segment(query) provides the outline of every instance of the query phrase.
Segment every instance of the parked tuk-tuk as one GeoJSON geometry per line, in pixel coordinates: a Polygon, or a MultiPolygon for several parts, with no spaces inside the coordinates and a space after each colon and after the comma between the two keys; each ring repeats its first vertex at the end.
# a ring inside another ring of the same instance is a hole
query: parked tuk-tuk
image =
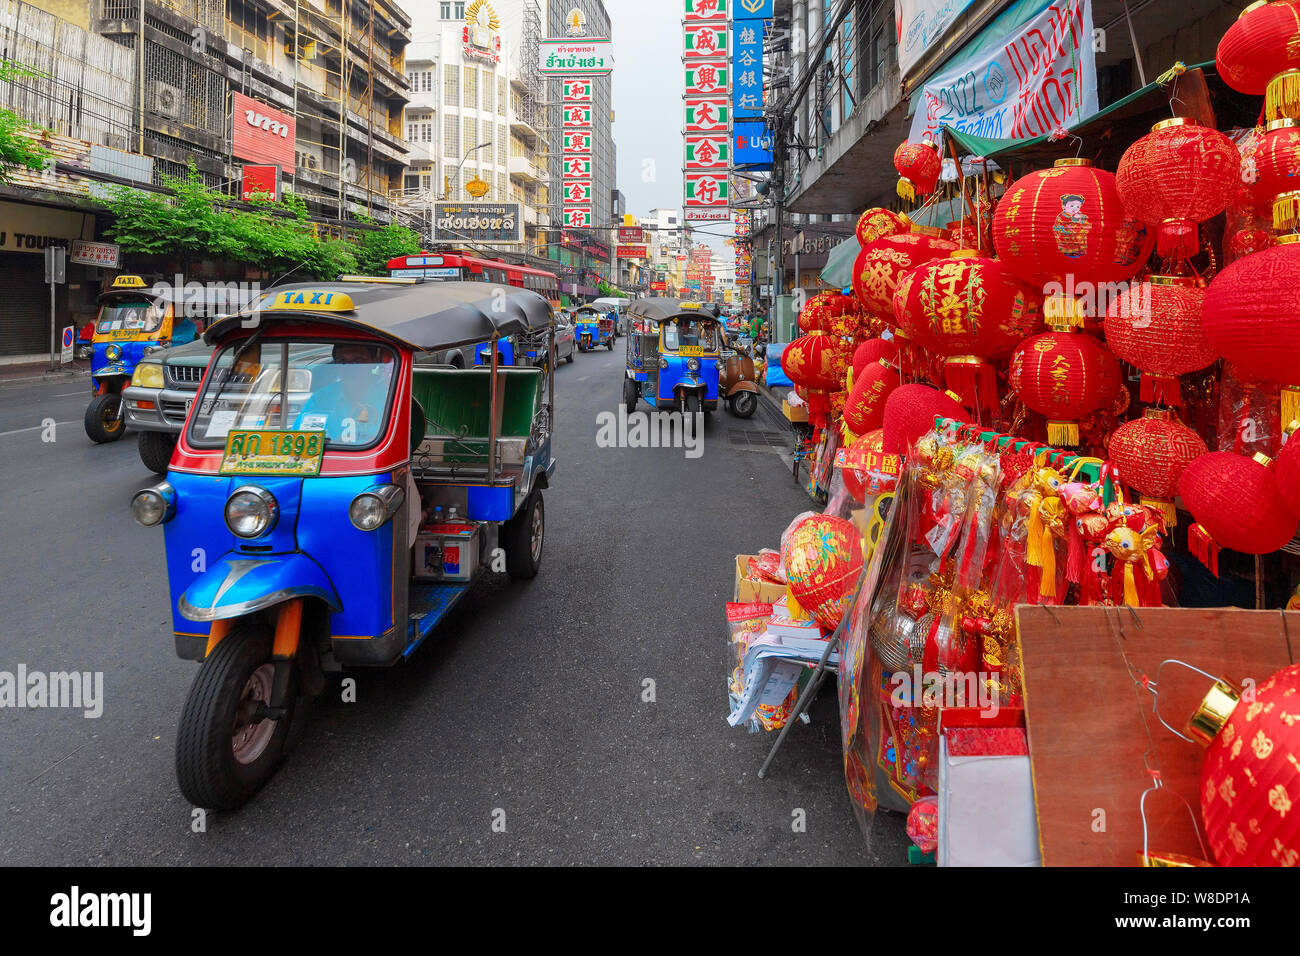
{"type": "Polygon", "coordinates": [[[551,453],[554,389],[549,370],[504,366],[494,345],[506,336],[554,328],[549,303],[532,291],[490,284],[389,279],[285,286],[265,294],[248,310],[213,322],[204,338],[216,347],[164,481],[135,495],[131,507],[139,524],[163,526],[176,652],[201,663],[181,715],[175,762],[181,792],[198,807],[229,809],[241,805],[272,775],[279,760],[298,696],[321,692],[326,674],[350,666],[388,666],[409,656],[483,573],[500,569],[521,580],[537,575],[545,527],[543,495],[556,469],[551,453]],[[480,343],[489,344],[487,367],[416,366],[416,355],[480,343]]]}
{"type": "Polygon", "coordinates": [[[606,347],[612,352],[614,348],[614,322],[606,317],[607,316],[592,305],[584,305],[575,310],[574,320],[575,324],[575,334],[579,350],[586,351],[602,346],[606,347]]]}
{"type": "Polygon", "coordinates": [[[715,312],[708,305],[693,301],[664,298],[644,298],[636,301],[629,309],[630,330],[627,339],[627,358],[622,400],[630,414],[641,399],[655,408],[680,410],[685,413],[710,412],[717,408],[719,397],[719,368],[723,331],[715,312]]]}
{"type": "Polygon", "coordinates": [[[91,363],[92,397],[84,415],[84,428],[89,438],[98,444],[118,440],[126,430],[120,393],[130,382],[137,363],[149,352],[175,344],[183,344],[196,339],[197,329],[193,322],[184,319],[176,323],[173,304],[152,297],[144,279],[133,274],[115,277],[110,289],[99,295],[100,307],[93,334],[91,363]]]}

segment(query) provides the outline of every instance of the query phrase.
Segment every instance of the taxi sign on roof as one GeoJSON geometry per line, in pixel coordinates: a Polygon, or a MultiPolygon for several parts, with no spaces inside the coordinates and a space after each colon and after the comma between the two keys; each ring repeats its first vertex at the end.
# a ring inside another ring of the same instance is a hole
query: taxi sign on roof
{"type": "Polygon", "coordinates": [[[112,288],[141,288],[145,287],[145,282],[141,277],[133,275],[122,275],[115,278],[112,284],[112,288]]]}
{"type": "Polygon", "coordinates": [[[324,312],[345,312],[354,310],[354,304],[350,296],[345,293],[320,290],[300,289],[275,293],[268,300],[264,298],[260,308],[277,311],[294,310],[324,312]]]}

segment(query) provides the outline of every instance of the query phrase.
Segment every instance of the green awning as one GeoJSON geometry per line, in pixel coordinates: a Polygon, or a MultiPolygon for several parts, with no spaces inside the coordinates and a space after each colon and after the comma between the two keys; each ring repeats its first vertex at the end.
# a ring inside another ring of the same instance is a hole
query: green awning
{"type": "Polygon", "coordinates": [[[822,282],[836,289],[843,289],[852,285],[854,264],[860,249],[856,236],[851,236],[832,248],[828,254],[827,262],[820,274],[822,282]]]}

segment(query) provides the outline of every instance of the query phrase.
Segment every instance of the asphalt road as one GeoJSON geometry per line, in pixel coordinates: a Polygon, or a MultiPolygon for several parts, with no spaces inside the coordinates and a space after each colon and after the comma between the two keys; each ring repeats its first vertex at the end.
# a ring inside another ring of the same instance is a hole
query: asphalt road
{"type": "Polygon", "coordinates": [[[480,583],[409,662],[391,669],[355,671],[358,700],[343,704],[336,684],[298,710],[286,764],[254,801],[235,814],[208,814],[206,832],[192,832],[192,809],[179,795],[172,766],[177,719],[196,666],[173,656],[161,533],[135,525],[127,512],[131,493],[153,480],[138,459],[133,435],[109,447],[92,445],[81,428],[89,388],[82,382],[0,389],[0,609],[0,669],[103,671],[105,706],[97,720],[64,710],[0,709],[0,864],[110,864],[143,865],[574,864],[891,865],[905,860],[901,817],[879,813],[868,849],[844,792],[833,684],[822,693],[807,724],[796,725],[767,780],[755,774],[775,736],[731,728],[725,723],[727,656],[721,604],[731,596],[734,555],[774,545],[787,521],[810,505],[767,437],[784,426],[765,404],[748,423],[719,412],[708,422],[703,456],[689,460],[681,449],[597,448],[597,414],[618,408],[622,341],[616,351],[581,354],[557,373],[556,481],[546,494],[547,534],[541,574],[529,584],[494,577],[480,583]],[[655,703],[641,700],[645,680],[654,680],[655,703]],[[805,833],[791,827],[797,810],[805,812],[805,833]]]}

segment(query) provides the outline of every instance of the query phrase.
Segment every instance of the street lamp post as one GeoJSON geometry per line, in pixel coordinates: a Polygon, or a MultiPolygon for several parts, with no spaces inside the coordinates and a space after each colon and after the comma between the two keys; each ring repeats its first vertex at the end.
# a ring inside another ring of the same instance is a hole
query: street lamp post
{"type": "MultiPolygon", "coordinates": [[[[457,182],[459,185],[461,172],[470,155],[493,144],[492,139],[468,149],[457,168],[456,173],[457,182]]],[[[442,201],[448,200],[448,191],[446,182],[445,181],[442,201]]]]}

